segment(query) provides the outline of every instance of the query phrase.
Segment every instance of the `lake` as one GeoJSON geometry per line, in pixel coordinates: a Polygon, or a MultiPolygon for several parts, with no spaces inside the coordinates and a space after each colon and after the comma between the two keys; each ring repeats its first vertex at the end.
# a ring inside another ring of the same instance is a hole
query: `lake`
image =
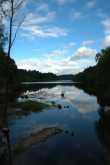
{"type": "MultiPolygon", "coordinates": [[[[57,105],[62,105],[60,110],[56,105],[55,107],[47,108],[42,111],[37,113],[33,112],[28,115],[22,116],[11,116],[9,122],[10,127],[12,135],[12,142],[14,143],[20,140],[29,136],[30,134],[35,133],[47,128],[52,128],[56,127],[61,129],[61,132],[51,136],[40,142],[33,145],[23,153],[17,156],[15,160],[15,164],[25,165],[23,164],[30,165],[64,165],[82,165],[89,164],[93,165],[97,164],[104,165],[110,162],[110,155],[109,144],[106,136],[106,132],[100,123],[102,119],[99,112],[101,107],[97,104],[97,97],[89,95],[82,90],[75,87],[73,83],[67,83],[43,83],[43,85],[39,83],[37,84],[32,84],[30,89],[29,87],[27,92],[31,100],[37,100],[50,103],[53,102],[57,105]],[[61,96],[62,91],[66,97],[62,98],[61,96]]],[[[108,131],[107,134],[108,137],[108,131]]]]}

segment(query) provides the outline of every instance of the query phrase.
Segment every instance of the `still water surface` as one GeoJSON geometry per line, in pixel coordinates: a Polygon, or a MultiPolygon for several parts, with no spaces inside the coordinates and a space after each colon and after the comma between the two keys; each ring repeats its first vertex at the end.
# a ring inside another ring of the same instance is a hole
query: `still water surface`
{"type": "Polygon", "coordinates": [[[61,104],[62,108],[61,110],[56,107],[46,109],[42,112],[32,113],[26,116],[15,117],[11,117],[9,122],[12,134],[12,142],[14,143],[22,138],[26,137],[30,135],[30,133],[36,132],[45,128],[56,127],[60,128],[64,131],[62,133],[55,135],[38,144],[38,143],[34,145],[24,153],[17,157],[16,164],[37,165],[35,164],[42,165],[51,165],[49,164],[58,165],[79,165],[92,164],[90,165],[97,164],[104,165],[109,162],[109,152],[107,149],[106,143],[103,134],[103,128],[99,125],[100,117],[98,113],[99,108],[96,97],[88,95],[81,90],[77,88],[73,85],[67,85],[62,84],[56,85],[50,88],[46,87],[43,87],[38,90],[28,91],[30,98],[35,100],[37,99],[43,101],[51,102],[53,101],[57,104],[61,104]],[[65,98],[61,98],[62,91],[65,95],[65,98]]]}

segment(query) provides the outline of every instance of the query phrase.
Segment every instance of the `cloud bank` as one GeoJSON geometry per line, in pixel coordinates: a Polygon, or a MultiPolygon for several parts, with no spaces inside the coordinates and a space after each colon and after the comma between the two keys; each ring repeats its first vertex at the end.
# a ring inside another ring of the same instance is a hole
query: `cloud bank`
{"type": "Polygon", "coordinates": [[[61,50],[55,50],[51,52],[48,54],[41,56],[43,57],[37,58],[32,58],[18,61],[17,64],[19,68],[30,70],[39,70],[39,71],[44,73],[47,72],[52,72],[58,75],[63,74],[75,74],[81,71],[85,68],[91,65],[94,65],[95,63],[95,58],[96,50],[86,47],[79,47],[74,54],[67,57],[65,57],[65,56],[67,49],[61,50]]]}

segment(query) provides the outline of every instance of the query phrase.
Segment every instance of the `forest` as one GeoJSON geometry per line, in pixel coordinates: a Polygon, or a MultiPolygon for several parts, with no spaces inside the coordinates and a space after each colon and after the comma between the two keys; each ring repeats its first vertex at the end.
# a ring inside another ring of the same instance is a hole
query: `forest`
{"type": "Polygon", "coordinates": [[[77,74],[73,76],[73,81],[80,82],[80,85],[76,84],[81,88],[82,88],[87,92],[91,94],[93,94],[99,97],[103,97],[104,100],[106,100],[106,102],[109,102],[110,96],[110,65],[110,47],[104,49],[102,49],[100,53],[97,53],[95,58],[97,63],[96,65],[88,68],[84,70],[84,71],[77,74]]]}

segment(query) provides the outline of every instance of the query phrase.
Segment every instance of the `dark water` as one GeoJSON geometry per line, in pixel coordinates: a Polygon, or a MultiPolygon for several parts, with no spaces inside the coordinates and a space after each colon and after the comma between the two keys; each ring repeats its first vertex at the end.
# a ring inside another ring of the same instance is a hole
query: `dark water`
{"type": "Polygon", "coordinates": [[[53,136],[38,144],[33,145],[32,147],[22,154],[18,156],[15,160],[16,164],[37,165],[35,164],[42,165],[51,165],[49,164],[58,165],[72,165],[99,164],[104,165],[110,163],[110,151],[108,145],[110,144],[106,137],[106,133],[108,137],[108,135],[102,126],[101,121],[102,120],[99,111],[100,107],[97,103],[96,97],[88,95],[81,90],[77,88],[72,85],[65,85],[57,85],[50,87],[41,87],[35,90],[27,93],[30,95],[30,99],[36,100],[37,99],[42,101],[46,101],[50,102],[53,101],[57,104],[61,104],[62,108],[61,110],[56,107],[50,108],[38,113],[32,113],[26,116],[14,117],[10,117],[10,126],[12,134],[12,139],[13,143],[20,140],[21,138],[26,137],[30,135],[30,133],[36,132],[45,128],[55,127],[62,128],[63,132],[53,136]],[[65,95],[65,98],[61,98],[62,91],[65,95]]]}

